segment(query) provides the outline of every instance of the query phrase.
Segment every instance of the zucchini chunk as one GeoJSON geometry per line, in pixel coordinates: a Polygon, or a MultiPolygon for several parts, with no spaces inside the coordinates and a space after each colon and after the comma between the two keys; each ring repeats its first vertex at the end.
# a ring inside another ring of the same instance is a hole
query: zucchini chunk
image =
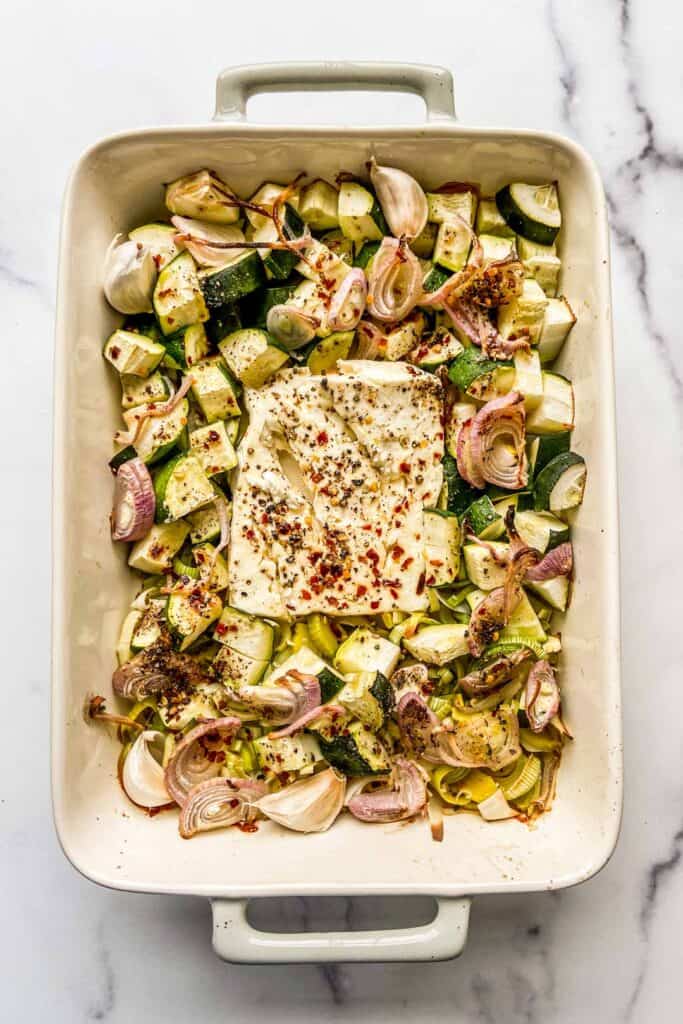
{"type": "Polygon", "coordinates": [[[361,627],[355,630],[339,647],[334,658],[334,665],[342,674],[373,671],[379,672],[388,677],[392,674],[398,662],[400,655],[400,647],[386,639],[374,633],[369,629],[361,627]]]}
{"type": "Polygon", "coordinates": [[[513,183],[505,186],[496,193],[496,203],[499,211],[509,226],[518,234],[534,242],[544,245],[552,245],[561,227],[561,215],[556,184],[535,185],[522,183],[513,183]]]}
{"type": "Polygon", "coordinates": [[[329,730],[321,728],[314,731],[323,757],[329,764],[348,776],[359,776],[386,773],[390,768],[389,756],[383,744],[371,730],[362,721],[352,721],[344,731],[333,733],[329,730]]]}
{"type": "Polygon", "coordinates": [[[565,297],[549,299],[538,341],[538,351],[542,363],[547,364],[553,361],[560,353],[569,333],[576,322],[576,318],[565,297]]]}
{"type": "Polygon", "coordinates": [[[498,330],[502,337],[506,339],[527,332],[530,343],[534,345],[538,342],[542,328],[545,314],[549,301],[540,285],[532,278],[524,278],[521,294],[508,303],[499,307],[497,321],[498,330]]]}
{"type": "Polygon", "coordinates": [[[414,310],[402,321],[386,333],[386,346],[382,354],[383,360],[396,361],[407,355],[420,341],[425,325],[425,316],[420,310],[414,310]]]}
{"type": "Polygon", "coordinates": [[[153,307],[163,335],[170,335],[189,325],[204,322],[210,318],[202,293],[195,263],[189,252],[183,251],[170,262],[160,273],[153,294],[153,307]]]}
{"type": "Polygon", "coordinates": [[[244,328],[231,334],[220,343],[219,350],[232,373],[245,385],[251,387],[259,387],[263,384],[288,361],[289,353],[274,342],[266,331],[255,328],[244,328]]]}
{"type": "MultiPolygon", "coordinates": [[[[478,237],[484,259],[489,260],[497,260],[516,255],[516,247],[514,239],[495,235],[481,234],[478,237]]],[[[473,257],[473,252],[471,252],[467,262],[469,263],[473,257]]]]}
{"type": "MultiPolygon", "coordinates": [[[[495,560],[489,548],[475,543],[463,545],[463,557],[468,578],[477,588],[483,591],[489,591],[504,584],[506,576],[506,568],[495,560]]],[[[491,542],[491,548],[501,559],[507,555],[509,545],[505,543],[491,542]]]]}
{"type": "MultiPolygon", "coordinates": [[[[287,304],[290,298],[300,281],[298,277],[286,283],[273,284],[260,288],[241,299],[240,306],[243,320],[258,328],[265,329],[266,327],[268,313],[273,306],[287,304]]],[[[238,322],[221,332],[214,340],[217,345],[228,335],[241,328],[242,324],[238,317],[238,322]]]]}
{"type": "Polygon", "coordinates": [[[118,329],[107,340],[104,347],[104,356],[119,373],[142,378],[146,378],[154,371],[161,361],[165,353],[164,346],[140,334],[118,329]]]}
{"type": "Polygon", "coordinates": [[[272,656],[274,639],[274,628],[270,623],[227,606],[222,612],[219,620],[214,629],[214,640],[253,660],[258,661],[268,662],[272,656]]]}
{"type": "MultiPolygon", "coordinates": [[[[345,236],[339,228],[327,231],[321,235],[320,241],[324,245],[335,255],[350,266],[354,266],[354,245],[353,241],[345,236]]],[[[379,243],[373,243],[378,247],[379,243]]]]}
{"type": "Polygon", "coordinates": [[[215,500],[215,491],[198,458],[193,454],[179,454],[166,463],[155,473],[154,484],[156,499],[156,522],[161,523],[175,521],[215,500]]]}
{"type": "Polygon", "coordinates": [[[494,389],[507,387],[508,391],[514,382],[514,367],[512,362],[502,360],[498,361],[490,359],[478,348],[473,346],[464,349],[449,366],[448,376],[451,382],[462,391],[480,400],[487,400],[482,397],[494,389]]]}
{"type": "Polygon", "coordinates": [[[374,731],[381,728],[387,715],[391,713],[395,705],[395,697],[393,688],[385,676],[378,672],[361,672],[349,674],[347,681],[335,696],[335,701],[344,707],[355,717],[374,731]]]}
{"type": "Polygon", "coordinates": [[[523,263],[527,275],[533,277],[543,289],[546,295],[554,297],[557,292],[561,267],[561,261],[557,255],[555,244],[547,245],[541,245],[519,236],[517,244],[518,254],[523,263]]]}
{"type": "Polygon", "coordinates": [[[201,323],[191,325],[174,334],[167,337],[164,342],[166,352],[164,364],[174,369],[186,370],[209,355],[210,346],[205,327],[201,323]]]}
{"type": "Polygon", "coordinates": [[[299,212],[301,216],[313,230],[322,231],[339,227],[339,190],[322,179],[316,179],[305,187],[302,191],[299,207],[299,212]]]}
{"type": "Polygon", "coordinates": [[[221,357],[212,357],[196,364],[192,371],[193,379],[192,392],[208,423],[229,419],[240,415],[241,411],[238,400],[238,389],[221,357]]]}
{"type": "MultiPolygon", "coordinates": [[[[158,462],[177,449],[185,446],[187,431],[187,420],[189,413],[189,403],[184,399],[170,412],[163,416],[150,417],[144,421],[134,447],[139,457],[148,465],[158,462]]],[[[122,418],[130,429],[143,411],[147,410],[149,406],[141,406],[125,411],[122,418]]]]}
{"type": "Polygon", "coordinates": [[[190,542],[195,545],[213,541],[219,538],[221,530],[220,519],[216,505],[212,504],[189,514],[186,519],[190,526],[190,542]]]}
{"type": "Polygon", "coordinates": [[[425,549],[426,575],[426,585],[436,587],[443,586],[452,583],[457,577],[459,569],[459,557],[460,531],[458,517],[453,513],[436,509],[425,509],[423,516],[423,529],[425,549]]]}
{"type": "Polygon", "coordinates": [[[438,231],[438,224],[427,221],[423,230],[410,244],[413,251],[416,255],[422,259],[432,259],[438,231]]]}
{"type": "Polygon", "coordinates": [[[424,340],[415,348],[408,353],[407,357],[409,361],[423,369],[433,372],[440,366],[451,362],[463,352],[463,345],[446,327],[437,327],[431,336],[424,340]]]}
{"type": "Polygon", "coordinates": [[[402,642],[407,651],[418,660],[429,664],[441,666],[457,658],[469,654],[467,639],[467,625],[458,623],[427,626],[420,629],[410,638],[404,638],[402,642]]]}
{"type": "MultiPolygon", "coordinates": [[[[287,187],[281,184],[265,181],[249,199],[250,204],[259,206],[271,213],[275,202],[287,187]]],[[[252,228],[257,230],[272,222],[271,218],[254,210],[246,209],[246,216],[252,228]]],[[[299,204],[296,196],[291,196],[288,202],[293,207],[299,204]]]]}
{"type": "Polygon", "coordinates": [[[356,242],[371,240],[380,240],[390,233],[380,206],[372,192],[357,182],[347,180],[341,184],[338,201],[338,218],[339,226],[344,235],[356,242]]]}
{"type": "Polygon", "coordinates": [[[254,291],[266,282],[266,275],[262,259],[255,249],[240,254],[219,268],[205,268],[198,273],[198,281],[206,304],[209,308],[214,309],[233,302],[254,291]]]}
{"type": "Polygon", "coordinates": [[[540,472],[535,479],[533,487],[535,509],[548,510],[553,513],[560,513],[568,511],[579,506],[583,500],[587,471],[583,457],[573,452],[563,452],[551,460],[540,472]]]}
{"type": "Polygon", "coordinates": [[[160,271],[178,255],[183,246],[176,243],[174,239],[177,229],[171,224],[155,222],[143,225],[131,231],[128,236],[130,240],[148,247],[151,251],[158,271],[160,271]]]}
{"type": "Polygon", "coordinates": [[[119,666],[124,664],[130,660],[133,654],[131,646],[133,634],[141,618],[141,613],[136,610],[130,610],[126,616],[122,624],[116,649],[117,662],[119,666]]]}
{"type": "Polygon", "coordinates": [[[166,604],[166,621],[172,636],[182,652],[197,640],[221,614],[222,602],[215,593],[196,585],[190,594],[183,592],[169,594],[166,604]]]}
{"type": "Polygon", "coordinates": [[[532,592],[540,597],[553,609],[562,612],[566,610],[569,602],[571,582],[567,576],[559,576],[544,581],[536,582],[528,582],[526,585],[532,592]]]}
{"type": "Polygon", "coordinates": [[[538,407],[543,398],[544,390],[540,356],[534,349],[527,352],[519,351],[514,354],[513,362],[515,371],[512,389],[521,393],[524,397],[526,411],[528,412],[538,407]]]}
{"type": "Polygon", "coordinates": [[[525,510],[518,512],[515,518],[515,526],[523,541],[543,554],[562,543],[569,540],[570,532],[568,525],[549,512],[525,510]]]}
{"type": "Polygon", "coordinates": [[[229,584],[229,575],[226,562],[221,553],[216,554],[216,548],[211,543],[203,543],[194,548],[192,553],[199,576],[199,580],[206,589],[219,592],[226,590],[229,584]]]}
{"type": "Polygon", "coordinates": [[[543,371],[543,397],[540,403],[527,417],[526,428],[529,433],[542,435],[546,434],[561,433],[572,430],[574,426],[574,393],[572,383],[561,375],[543,371]]]}
{"type": "Polygon", "coordinates": [[[182,521],[164,524],[155,524],[142,539],[133,544],[128,560],[128,565],[141,572],[155,575],[163,573],[171,569],[174,556],[178,553],[187,538],[189,531],[188,525],[182,521]]]}
{"type": "Polygon", "coordinates": [[[529,471],[531,476],[537,475],[554,457],[562,452],[569,451],[571,446],[571,432],[566,431],[557,433],[537,436],[530,436],[528,440],[528,453],[529,471]]]}
{"type": "Polygon", "coordinates": [[[478,205],[475,222],[475,230],[478,235],[505,237],[515,240],[515,233],[507,224],[504,218],[498,209],[495,198],[481,198],[478,205]]]}
{"type": "Polygon", "coordinates": [[[315,736],[308,734],[294,736],[275,738],[271,739],[267,736],[262,736],[253,741],[253,744],[259,764],[262,769],[268,769],[278,773],[287,772],[301,771],[312,766],[324,758],[319,743],[315,736]]]}
{"type": "Polygon", "coordinates": [[[237,464],[237,457],[223,421],[217,421],[212,424],[198,428],[190,433],[189,438],[191,452],[197,456],[207,476],[211,477],[230,470],[237,464]]]}
{"type": "MultiPolygon", "coordinates": [[[[284,249],[260,248],[258,251],[268,278],[285,281],[290,275],[299,261],[297,253],[284,249]]],[[[288,202],[284,207],[282,218],[282,229],[285,236],[290,239],[300,238],[306,226],[296,211],[288,202]]],[[[279,237],[276,225],[272,220],[268,220],[262,225],[249,231],[247,236],[249,240],[271,243],[278,242],[279,237]]]]}
{"type": "Polygon", "coordinates": [[[328,372],[334,368],[338,360],[347,358],[355,338],[355,331],[344,331],[342,332],[334,332],[314,345],[307,357],[307,364],[312,374],[320,374],[328,372]]]}
{"type": "Polygon", "coordinates": [[[160,373],[156,372],[146,378],[141,378],[135,375],[121,374],[122,395],[121,400],[122,409],[127,410],[158,401],[163,402],[170,394],[170,389],[167,381],[160,373]]]}
{"type": "Polygon", "coordinates": [[[482,492],[475,489],[462,478],[458,472],[455,459],[451,454],[446,454],[442,461],[444,481],[439,503],[440,507],[459,516],[461,516],[472,503],[482,492]]]}
{"type": "Polygon", "coordinates": [[[472,532],[484,540],[497,540],[505,531],[504,519],[496,508],[488,495],[484,494],[470,505],[465,512],[465,519],[472,532]]]}

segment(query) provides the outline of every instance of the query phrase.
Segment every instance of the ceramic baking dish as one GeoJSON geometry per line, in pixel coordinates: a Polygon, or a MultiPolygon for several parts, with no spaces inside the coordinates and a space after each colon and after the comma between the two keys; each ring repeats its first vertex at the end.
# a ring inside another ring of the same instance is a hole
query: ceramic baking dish
{"type": "Polygon", "coordinates": [[[283,64],[230,69],[219,75],[215,121],[208,125],[138,130],[113,136],[94,145],[80,158],[67,188],[63,214],[56,345],[55,414],[52,762],[55,824],[66,855],[78,870],[99,884],[131,891],[204,895],[213,901],[215,952],[231,961],[431,960],[456,956],[465,944],[471,896],[481,893],[554,890],[588,879],[604,865],[615,846],[620,822],[622,781],[619,658],[618,527],[608,233],[603,189],[592,160],[573,141],[543,132],[464,127],[455,123],[451,74],[440,68],[387,64],[283,64]],[[117,743],[102,730],[86,726],[82,711],[87,693],[108,693],[121,614],[136,588],[122,552],[110,543],[108,523],[112,486],[107,461],[119,412],[119,392],[101,354],[102,342],[119,320],[102,298],[100,275],[103,255],[112,236],[162,214],[160,184],[198,167],[211,166],[242,195],[249,195],[264,179],[286,181],[303,169],[311,176],[333,177],[340,168],[359,173],[372,152],[380,163],[398,164],[430,187],[452,179],[478,181],[486,194],[509,180],[558,181],[564,218],[561,235],[562,287],[579,317],[559,365],[575,382],[577,403],[574,447],[586,457],[590,480],[574,533],[577,574],[574,599],[564,625],[563,686],[566,709],[577,739],[565,751],[555,808],[532,830],[513,821],[491,825],[470,814],[447,818],[443,843],[432,842],[427,824],[366,826],[345,815],[328,833],[303,836],[264,822],[255,836],[228,829],[187,842],[178,837],[176,815],[143,816],[126,802],[116,782],[117,743]],[[247,900],[257,897],[308,894],[431,894],[439,900],[434,922],[412,929],[326,934],[281,935],[256,931],[247,921],[247,900]],[[329,88],[396,89],[419,93],[426,103],[427,122],[418,126],[270,126],[245,122],[245,102],[255,91],[329,88]]]}

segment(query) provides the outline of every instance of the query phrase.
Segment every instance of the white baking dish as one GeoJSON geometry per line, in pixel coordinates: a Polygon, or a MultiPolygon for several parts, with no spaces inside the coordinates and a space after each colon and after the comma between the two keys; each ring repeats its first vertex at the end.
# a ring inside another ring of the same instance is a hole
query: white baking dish
{"type": "Polygon", "coordinates": [[[608,235],[603,190],[592,160],[573,142],[551,134],[461,127],[455,123],[451,75],[442,69],[400,65],[354,64],[303,64],[231,69],[218,78],[216,121],[212,125],[142,130],[109,137],[86,151],[73,172],[64,202],[56,348],[54,516],[53,734],[54,813],[60,840],[69,859],[87,877],[107,886],[136,891],[201,894],[213,900],[215,950],[232,961],[439,959],[457,955],[465,943],[470,897],[478,893],[553,890],[585,880],[602,868],[615,846],[620,821],[622,777],[620,707],[617,499],[608,235]],[[533,831],[513,821],[490,825],[470,814],[447,818],[444,842],[434,843],[425,824],[366,826],[346,817],[325,835],[301,836],[264,823],[256,836],[229,829],[187,842],[179,838],[175,814],[149,819],[126,803],[115,779],[117,744],[101,730],[86,726],[82,712],[86,693],[108,693],[121,614],[135,587],[122,552],[110,544],[108,522],[112,485],[106,462],[119,415],[119,392],[101,355],[102,342],[118,320],[100,294],[102,256],[112,235],[161,214],[161,183],[202,165],[212,167],[241,194],[248,195],[263,179],[287,180],[301,170],[328,178],[341,169],[361,171],[370,154],[414,173],[428,187],[452,179],[477,180],[488,193],[507,180],[559,180],[564,220],[562,233],[563,289],[579,316],[560,365],[575,382],[577,398],[575,446],[587,459],[590,480],[574,533],[577,570],[575,596],[564,627],[563,684],[567,713],[576,735],[562,762],[556,806],[533,831]],[[254,931],[245,918],[249,897],[298,894],[409,894],[438,896],[440,908],[434,923],[414,929],[323,935],[277,935],[254,931]],[[408,89],[424,97],[429,122],[419,127],[289,127],[246,124],[243,119],[246,97],[259,90],[326,87],[408,89]]]}

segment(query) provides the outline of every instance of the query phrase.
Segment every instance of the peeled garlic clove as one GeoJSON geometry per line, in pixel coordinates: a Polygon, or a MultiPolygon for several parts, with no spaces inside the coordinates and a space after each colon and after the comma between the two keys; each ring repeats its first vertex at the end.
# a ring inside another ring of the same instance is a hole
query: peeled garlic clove
{"type": "Polygon", "coordinates": [[[331,768],[307,778],[301,779],[276,793],[270,794],[257,801],[255,805],[263,814],[287,828],[301,832],[323,832],[330,828],[343,807],[346,788],[346,779],[331,768]]]}
{"type": "Polygon", "coordinates": [[[412,176],[397,168],[378,166],[374,157],[370,160],[370,177],[384,215],[393,235],[398,238],[402,236],[414,238],[421,234],[426,224],[428,216],[428,205],[426,196],[420,185],[412,176]]]}
{"type": "Polygon", "coordinates": [[[508,819],[517,817],[518,812],[513,809],[508,803],[500,788],[497,788],[493,794],[478,804],[478,808],[479,812],[484,819],[488,821],[495,821],[508,819]]]}
{"type": "Polygon", "coordinates": [[[171,802],[164,780],[164,770],[149,751],[149,743],[163,735],[156,731],[144,731],[137,738],[125,758],[121,780],[124,790],[131,801],[139,806],[147,808],[158,807],[171,802]]]}
{"type": "Polygon", "coordinates": [[[151,249],[139,243],[128,241],[118,244],[121,235],[117,235],[108,249],[105,262],[103,287],[107,300],[117,311],[128,315],[153,311],[152,297],[157,277],[157,269],[151,249]]]}

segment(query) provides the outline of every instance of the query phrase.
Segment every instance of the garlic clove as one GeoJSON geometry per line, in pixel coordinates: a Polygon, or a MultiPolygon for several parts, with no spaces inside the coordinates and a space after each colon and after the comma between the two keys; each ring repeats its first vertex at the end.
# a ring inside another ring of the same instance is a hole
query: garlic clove
{"type": "Polygon", "coordinates": [[[124,790],[131,801],[137,805],[146,808],[158,807],[170,803],[171,799],[164,783],[164,770],[149,751],[149,743],[163,735],[156,731],[144,731],[136,739],[125,758],[121,779],[124,790]]]}
{"type": "Polygon", "coordinates": [[[323,832],[330,828],[343,807],[346,788],[346,778],[330,768],[308,778],[301,779],[276,793],[270,794],[257,801],[255,805],[263,814],[286,828],[301,832],[323,832]]]}
{"type": "Polygon", "coordinates": [[[495,821],[508,819],[517,817],[518,812],[513,809],[508,803],[501,789],[497,788],[493,794],[478,804],[478,808],[479,812],[484,819],[488,821],[495,821]]]}
{"type": "Polygon", "coordinates": [[[108,302],[118,312],[129,315],[153,311],[152,297],[157,277],[157,269],[151,249],[140,243],[129,241],[118,244],[122,235],[117,235],[109,246],[105,259],[103,288],[108,302]]]}
{"type": "Polygon", "coordinates": [[[394,236],[398,238],[405,236],[411,239],[417,237],[424,229],[428,216],[428,204],[426,196],[418,182],[410,175],[398,168],[379,166],[373,156],[370,162],[370,177],[385,218],[394,236]]]}

